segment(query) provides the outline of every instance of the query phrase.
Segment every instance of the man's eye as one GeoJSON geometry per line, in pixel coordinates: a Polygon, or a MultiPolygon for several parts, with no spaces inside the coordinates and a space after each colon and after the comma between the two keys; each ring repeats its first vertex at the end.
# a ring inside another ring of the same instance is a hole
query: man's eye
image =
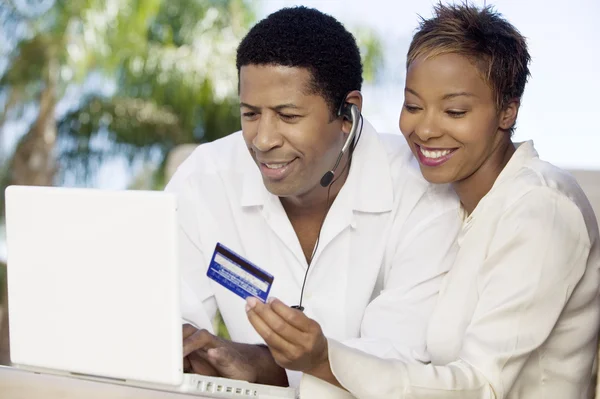
{"type": "Polygon", "coordinates": [[[287,114],[280,114],[281,118],[287,121],[294,121],[296,120],[301,117],[299,115],[287,114]]]}

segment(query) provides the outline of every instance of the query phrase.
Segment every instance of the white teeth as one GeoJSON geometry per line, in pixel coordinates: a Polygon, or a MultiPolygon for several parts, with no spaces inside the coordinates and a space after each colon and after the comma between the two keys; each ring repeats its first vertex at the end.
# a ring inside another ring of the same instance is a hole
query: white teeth
{"type": "Polygon", "coordinates": [[[267,168],[272,169],[279,169],[284,167],[288,165],[290,163],[288,162],[289,163],[279,164],[265,164],[267,168]]]}
{"type": "Polygon", "coordinates": [[[421,147],[419,147],[420,150],[423,155],[428,158],[435,159],[440,158],[449,154],[453,151],[451,150],[438,150],[432,151],[426,150],[421,147]]]}

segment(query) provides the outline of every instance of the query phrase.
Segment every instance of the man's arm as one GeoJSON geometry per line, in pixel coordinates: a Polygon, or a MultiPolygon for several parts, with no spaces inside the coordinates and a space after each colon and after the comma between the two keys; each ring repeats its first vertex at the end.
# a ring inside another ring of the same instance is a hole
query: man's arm
{"type": "Polygon", "coordinates": [[[183,164],[164,190],[176,194],[178,203],[178,235],[180,265],[181,309],[183,321],[184,353],[183,352],[185,370],[205,375],[215,375],[274,385],[288,386],[286,371],[276,364],[268,349],[264,346],[236,343],[216,337],[213,333],[213,323],[217,310],[217,304],[206,274],[207,266],[202,244],[199,224],[211,217],[209,211],[202,206],[203,202],[192,185],[188,165],[183,164]]]}
{"type": "Polygon", "coordinates": [[[217,312],[217,304],[210,285],[206,276],[207,265],[201,239],[200,225],[209,213],[205,208],[204,203],[193,186],[189,163],[184,163],[177,171],[164,190],[177,196],[177,205],[179,260],[181,315],[184,321],[202,329],[213,331],[213,321],[217,312]]]}
{"type": "Polygon", "coordinates": [[[267,346],[260,344],[256,345],[236,343],[232,343],[240,353],[242,353],[249,363],[253,365],[257,374],[256,382],[261,384],[281,386],[285,387],[289,386],[286,370],[277,364],[267,346]]]}
{"type": "MultiPolygon", "coordinates": [[[[455,255],[455,241],[460,225],[458,210],[455,202],[447,201],[445,208],[422,201],[420,206],[398,229],[405,225],[412,227],[409,234],[398,234],[390,239],[394,250],[391,269],[386,277],[382,294],[368,306],[362,326],[363,337],[351,341],[351,345],[379,356],[425,361],[425,342],[427,323],[434,306],[442,279],[452,263],[455,255]]],[[[247,311],[250,322],[268,345],[277,363],[285,368],[304,372],[325,381],[334,386],[341,387],[330,367],[326,340],[318,323],[277,300],[264,305],[249,297],[247,311]]],[[[330,388],[320,387],[331,393],[330,388]]]]}
{"type": "Polygon", "coordinates": [[[189,324],[183,326],[184,341],[183,346],[183,355],[185,359],[189,358],[192,371],[199,374],[210,375],[212,367],[219,376],[270,385],[288,386],[287,374],[283,368],[277,365],[268,348],[264,345],[242,344],[217,337],[206,330],[199,330],[189,324]],[[194,357],[200,357],[204,362],[191,362],[194,357]]]}
{"type": "Polygon", "coordinates": [[[286,371],[276,364],[268,349],[264,346],[236,343],[214,336],[213,322],[217,311],[217,304],[206,274],[207,264],[201,240],[201,223],[209,223],[211,215],[199,193],[194,187],[190,169],[193,165],[185,162],[175,174],[164,191],[176,194],[178,203],[178,234],[180,266],[181,308],[183,323],[184,351],[183,355],[185,370],[205,375],[215,375],[274,385],[288,386],[286,371]]]}
{"type": "Polygon", "coordinates": [[[268,304],[263,304],[255,298],[249,296],[246,309],[249,321],[261,337],[265,340],[273,360],[283,368],[309,373],[328,382],[339,386],[329,367],[327,345],[327,341],[319,324],[315,321],[309,318],[301,311],[290,307],[276,299],[269,300],[268,304]]]}

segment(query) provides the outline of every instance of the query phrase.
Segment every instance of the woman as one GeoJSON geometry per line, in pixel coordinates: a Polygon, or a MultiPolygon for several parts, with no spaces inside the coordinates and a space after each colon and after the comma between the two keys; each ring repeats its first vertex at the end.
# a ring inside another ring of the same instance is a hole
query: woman
{"type": "Polygon", "coordinates": [[[469,5],[449,6],[437,5],[434,17],[423,21],[413,39],[408,54],[405,100],[399,126],[418,161],[425,179],[434,183],[451,183],[461,201],[465,221],[458,242],[460,249],[453,267],[446,276],[427,333],[427,347],[432,362],[415,364],[379,359],[326,339],[316,323],[276,300],[266,305],[249,300],[248,318],[268,344],[277,362],[284,367],[299,370],[341,387],[360,398],[586,398],[591,391],[592,365],[596,352],[600,310],[599,295],[600,252],[597,222],[586,197],[570,175],[539,159],[532,142],[517,144],[510,141],[527,78],[530,58],[524,39],[514,27],[489,8],[481,10],[469,5]]]}

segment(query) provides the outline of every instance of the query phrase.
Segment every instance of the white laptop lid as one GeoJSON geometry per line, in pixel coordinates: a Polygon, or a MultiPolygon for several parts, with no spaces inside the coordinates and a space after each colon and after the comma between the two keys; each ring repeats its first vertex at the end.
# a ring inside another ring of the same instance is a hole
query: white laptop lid
{"type": "Polygon", "coordinates": [[[11,186],[6,191],[7,254],[11,361],[18,366],[51,369],[88,375],[172,385],[179,385],[182,381],[182,336],[179,300],[179,277],[177,263],[177,243],[176,200],[173,195],[161,192],[122,191],[11,186]]]}

